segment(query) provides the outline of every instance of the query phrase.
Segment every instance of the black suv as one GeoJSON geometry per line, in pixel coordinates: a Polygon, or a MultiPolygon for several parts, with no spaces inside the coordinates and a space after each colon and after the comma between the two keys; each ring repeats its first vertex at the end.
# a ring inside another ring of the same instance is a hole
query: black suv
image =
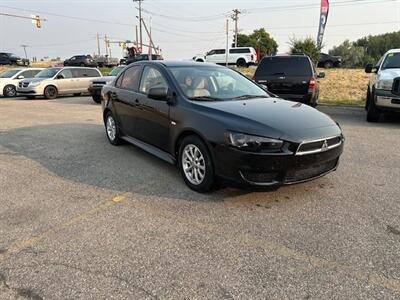
{"type": "Polygon", "coordinates": [[[284,99],[295,101],[307,104],[314,107],[318,104],[319,90],[319,85],[317,78],[325,78],[325,73],[317,74],[311,59],[307,56],[303,55],[286,55],[284,56],[271,56],[265,57],[261,60],[253,78],[258,83],[267,86],[268,90],[273,93],[284,99]]]}
{"type": "Polygon", "coordinates": [[[97,67],[98,65],[96,61],[89,55],[76,55],[64,61],[64,66],[78,66],[93,67],[97,67]]]}
{"type": "Polygon", "coordinates": [[[24,59],[12,53],[8,53],[0,52],[0,65],[11,65],[28,66],[30,65],[30,61],[28,59],[24,59]]]}
{"type": "Polygon", "coordinates": [[[321,52],[320,57],[318,64],[318,67],[323,68],[329,69],[332,68],[337,68],[341,67],[342,62],[342,58],[339,56],[333,56],[328,54],[322,53],[321,52]]]}

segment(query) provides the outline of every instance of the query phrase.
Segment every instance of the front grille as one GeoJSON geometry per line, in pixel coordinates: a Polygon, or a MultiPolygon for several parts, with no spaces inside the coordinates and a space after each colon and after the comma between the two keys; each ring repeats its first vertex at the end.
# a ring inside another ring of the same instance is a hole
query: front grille
{"type": "Polygon", "coordinates": [[[273,183],[275,182],[278,175],[278,173],[274,172],[265,173],[251,172],[245,171],[241,171],[240,173],[245,180],[254,183],[273,183]]]}
{"type": "Polygon", "coordinates": [[[301,143],[296,152],[296,155],[302,155],[311,154],[315,153],[322,152],[335,148],[341,145],[343,141],[343,137],[341,136],[335,136],[337,137],[333,137],[314,141],[306,142],[301,143]]]}
{"type": "Polygon", "coordinates": [[[325,163],[312,166],[307,168],[289,171],[286,175],[286,183],[292,183],[299,182],[315,178],[324,174],[334,169],[337,165],[337,159],[325,163]]]}
{"type": "Polygon", "coordinates": [[[400,78],[395,78],[393,82],[392,91],[392,93],[396,95],[400,95],[400,78]]]}

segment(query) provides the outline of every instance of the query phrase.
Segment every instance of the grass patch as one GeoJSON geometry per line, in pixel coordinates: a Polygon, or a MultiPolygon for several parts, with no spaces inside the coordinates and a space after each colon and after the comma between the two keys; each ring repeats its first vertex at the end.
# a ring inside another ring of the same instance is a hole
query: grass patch
{"type": "MultiPolygon", "coordinates": [[[[318,69],[318,72],[325,72],[326,76],[324,79],[319,79],[320,85],[320,94],[319,103],[331,105],[344,105],[363,106],[365,103],[365,97],[369,79],[369,75],[365,73],[363,69],[318,69]]],[[[252,78],[256,69],[254,66],[249,68],[233,68],[248,77],[252,78]]]]}

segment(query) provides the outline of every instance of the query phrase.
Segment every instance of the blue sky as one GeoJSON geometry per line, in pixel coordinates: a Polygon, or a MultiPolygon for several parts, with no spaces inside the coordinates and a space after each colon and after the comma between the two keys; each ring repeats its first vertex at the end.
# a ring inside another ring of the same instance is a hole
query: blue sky
{"type": "MultiPolygon", "coordinates": [[[[278,41],[280,53],[287,51],[290,38],[295,36],[299,38],[309,36],[316,38],[319,19],[319,0],[201,0],[145,0],[142,7],[153,14],[145,13],[143,16],[147,23],[152,24],[154,41],[163,51],[164,57],[168,59],[186,59],[216,47],[225,47],[224,27],[226,13],[236,8],[244,10],[238,23],[242,33],[250,33],[253,29],[264,27],[278,41]]],[[[103,37],[105,33],[113,39],[134,39],[137,12],[133,0],[32,0],[0,0],[0,12],[17,14],[27,16],[35,13],[49,20],[39,30],[28,20],[0,16],[0,51],[8,51],[23,55],[23,50],[19,45],[28,44],[28,56],[45,56],[66,58],[78,54],[92,54],[96,49],[96,32],[103,37]],[[67,15],[78,19],[61,17],[55,15],[67,15]]],[[[353,40],[366,35],[396,31],[400,29],[400,0],[358,0],[359,4],[349,3],[349,0],[331,0],[331,8],[324,42],[327,50],[347,39],[353,40]]],[[[113,56],[120,57],[123,51],[115,44],[112,48],[113,56]]],[[[104,41],[101,41],[101,48],[104,53],[104,41]]],[[[230,22],[231,30],[234,24],[230,22]]]]}

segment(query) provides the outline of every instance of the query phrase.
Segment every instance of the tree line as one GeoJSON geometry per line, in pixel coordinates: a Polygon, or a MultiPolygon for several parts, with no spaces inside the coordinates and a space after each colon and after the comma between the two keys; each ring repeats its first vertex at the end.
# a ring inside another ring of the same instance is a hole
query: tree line
{"type": "MultiPolygon", "coordinates": [[[[346,40],[341,44],[332,48],[329,52],[330,55],[338,56],[342,56],[342,63],[343,67],[354,68],[364,67],[368,63],[376,63],[384,53],[390,49],[396,48],[400,48],[400,31],[376,35],[370,35],[359,39],[355,41],[346,40]]],[[[249,47],[260,48],[261,56],[270,55],[274,55],[277,53],[278,45],[274,38],[263,28],[261,28],[248,35],[244,34],[238,34],[238,47],[249,47]]],[[[298,39],[294,37],[290,40],[290,51],[292,54],[299,53],[307,54],[316,64],[319,59],[321,49],[319,49],[315,40],[310,37],[302,39],[298,39]]]]}

